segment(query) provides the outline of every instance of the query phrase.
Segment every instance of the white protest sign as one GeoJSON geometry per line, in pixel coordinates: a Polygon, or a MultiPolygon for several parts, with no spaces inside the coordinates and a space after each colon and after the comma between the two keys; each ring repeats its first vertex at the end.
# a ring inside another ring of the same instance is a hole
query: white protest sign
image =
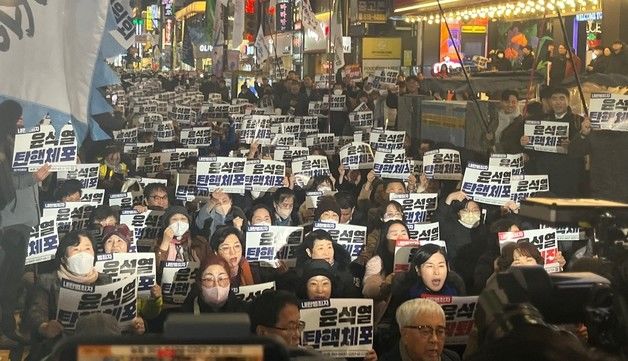
{"type": "Polygon", "coordinates": [[[190,106],[178,105],[174,105],[168,113],[168,119],[175,121],[181,124],[191,124],[195,120],[196,116],[196,112],[194,112],[190,106]]]}
{"type": "Polygon", "coordinates": [[[556,231],[556,237],[557,241],[577,241],[585,238],[584,230],[579,227],[579,226],[571,224],[561,224],[547,225],[542,223],[539,225],[541,229],[546,228],[554,228],[556,231]]]}
{"type": "Polygon", "coordinates": [[[140,131],[147,132],[151,132],[155,131],[155,127],[163,122],[163,118],[162,114],[152,113],[140,115],[137,119],[138,127],[140,131]]]}
{"type": "Polygon", "coordinates": [[[343,246],[349,253],[353,262],[356,258],[357,259],[366,243],[367,227],[363,226],[346,224],[323,222],[315,222],[312,230],[322,229],[328,232],[334,241],[343,246]]]}
{"type": "Polygon", "coordinates": [[[423,159],[423,172],[428,179],[445,180],[461,180],[462,178],[461,160],[459,152],[457,150],[447,149],[437,149],[425,153],[423,159]]]}
{"type": "Polygon", "coordinates": [[[192,127],[194,128],[182,129],[180,133],[180,143],[185,147],[193,148],[206,147],[211,146],[212,142],[212,127],[192,127]]]}
{"type": "Polygon", "coordinates": [[[514,232],[500,232],[498,235],[500,250],[508,243],[514,243],[526,241],[537,247],[544,261],[544,267],[548,273],[557,272],[561,271],[561,267],[556,259],[558,251],[557,244],[556,230],[552,228],[544,228],[542,229],[537,229],[514,232]]]}
{"type": "Polygon", "coordinates": [[[564,144],[569,138],[569,122],[551,121],[526,121],[524,127],[524,135],[529,138],[528,142],[525,148],[541,152],[545,152],[567,154],[566,146],[564,144]]]}
{"type": "Polygon", "coordinates": [[[140,184],[142,188],[146,187],[148,184],[157,183],[162,184],[167,187],[167,179],[163,179],[146,177],[135,177],[133,178],[128,178],[130,179],[134,179],[140,184]]]}
{"type": "Polygon", "coordinates": [[[150,252],[144,253],[114,253],[97,255],[97,259],[95,265],[96,270],[100,273],[106,274],[111,277],[113,282],[130,277],[137,277],[137,284],[138,294],[145,297],[149,297],[151,288],[156,282],[156,272],[155,253],[150,252]]]}
{"type": "Polygon", "coordinates": [[[135,128],[116,130],[113,131],[113,136],[114,140],[120,143],[125,144],[137,143],[138,139],[138,129],[137,127],[135,128]]]}
{"type": "Polygon", "coordinates": [[[399,71],[394,69],[383,69],[373,73],[373,88],[380,90],[384,90],[391,86],[394,86],[397,82],[399,71]]]}
{"type": "Polygon", "coordinates": [[[59,243],[59,237],[55,218],[51,217],[41,217],[38,225],[32,228],[29,239],[25,264],[28,265],[48,261],[54,259],[59,243]]]}
{"type": "Polygon", "coordinates": [[[320,175],[330,175],[329,164],[326,156],[313,155],[313,156],[302,157],[292,160],[292,172],[298,185],[303,188],[307,185],[311,178],[320,175]]]}
{"type": "Polygon", "coordinates": [[[373,169],[374,159],[373,153],[369,144],[361,142],[353,142],[344,146],[340,150],[340,163],[344,165],[347,170],[360,169],[373,169]]]}
{"type": "Polygon", "coordinates": [[[438,197],[437,193],[412,193],[408,194],[402,193],[391,193],[389,196],[389,200],[398,202],[402,206],[404,214],[406,218],[406,223],[409,224],[423,223],[431,221],[434,212],[438,204],[438,197]]]}
{"type": "Polygon", "coordinates": [[[171,142],[175,140],[175,132],[173,123],[170,119],[159,124],[154,124],[154,129],[156,141],[161,142],[171,142]]]}
{"type": "Polygon", "coordinates": [[[413,174],[418,175],[423,173],[423,160],[421,159],[419,160],[409,159],[410,167],[410,172],[413,174]]]}
{"type": "Polygon", "coordinates": [[[406,157],[405,150],[401,150],[387,151],[383,150],[379,150],[375,153],[373,169],[376,175],[382,178],[397,179],[407,180],[410,174],[410,165],[406,157]]]}
{"type": "Polygon", "coordinates": [[[356,113],[362,112],[366,112],[370,111],[370,109],[366,103],[362,102],[355,108],[354,108],[353,112],[356,113]]]}
{"type": "Polygon", "coordinates": [[[59,171],[57,174],[57,179],[59,180],[78,179],[81,183],[83,189],[90,188],[97,188],[98,184],[99,176],[99,168],[100,164],[96,163],[91,163],[87,164],[77,164],[75,170],[63,171],[59,171]]]}
{"type": "Polygon", "coordinates": [[[207,113],[207,117],[211,120],[223,120],[229,117],[230,104],[211,103],[202,107],[201,110],[202,113],[207,113]]]}
{"type": "Polygon", "coordinates": [[[80,316],[98,312],[106,313],[110,314],[116,318],[121,329],[125,330],[131,328],[133,319],[137,316],[137,279],[133,277],[104,285],[88,285],[76,283],[62,278],[59,292],[56,318],[63,327],[64,331],[69,331],[74,330],[76,326],[76,322],[80,316]]]}
{"type": "Polygon", "coordinates": [[[351,125],[355,128],[372,128],[374,123],[373,111],[356,111],[349,113],[349,120],[351,125]]]}
{"type": "Polygon", "coordinates": [[[431,223],[421,223],[407,224],[409,232],[409,239],[416,240],[427,243],[431,242],[440,241],[440,231],[438,222],[433,222],[431,223]]]}
{"type": "Polygon", "coordinates": [[[245,286],[241,286],[233,289],[233,290],[236,295],[236,297],[242,301],[249,302],[253,301],[257,297],[261,295],[264,291],[271,290],[276,290],[275,283],[274,281],[272,282],[268,282],[264,283],[245,286]]]}
{"type": "Polygon", "coordinates": [[[348,357],[357,357],[362,358],[372,349],[374,333],[373,326],[373,300],[369,299],[333,299],[328,300],[310,301],[302,302],[300,311],[301,321],[305,321],[305,328],[302,333],[301,346],[315,349],[327,356],[343,358],[348,357]]]}
{"type": "Polygon", "coordinates": [[[296,138],[295,134],[276,134],[272,140],[270,145],[283,146],[296,146],[296,138]]]}
{"type": "Polygon", "coordinates": [[[109,197],[109,206],[113,207],[115,206],[121,209],[128,209],[132,208],[134,204],[132,192],[121,193],[111,194],[109,197]]]}
{"type": "Polygon", "coordinates": [[[99,189],[89,188],[87,189],[82,189],[81,192],[81,197],[80,201],[83,202],[91,202],[96,203],[99,205],[104,205],[105,191],[104,189],[99,189]]]}
{"type": "Polygon", "coordinates": [[[461,190],[475,201],[486,204],[499,205],[503,205],[510,199],[511,179],[511,168],[501,167],[490,168],[489,166],[469,162],[467,166],[463,180],[461,190]]]}
{"type": "Polygon", "coordinates": [[[133,230],[133,241],[129,249],[130,252],[134,252],[138,248],[142,250],[151,250],[155,244],[162,227],[162,217],[165,211],[149,210],[143,213],[140,213],[135,210],[122,210],[120,217],[120,224],[125,224],[133,230]]]}
{"type": "Polygon", "coordinates": [[[404,240],[398,239],[395,246],[394,263],[394,272],[407,272],[410,268],[411,263],[414,256],[417,250],[422,246],[426,244],[434,244],[446,250],[446,245],[445,241],[439,240],[428,240],[422,241],[413,239],[411,240],[404,240]]]}
{"type": "Polygon", "coordinates": [[[197,188],[212,192],[217,189],[221,189],[227,193],[244,193],[246,184],[245,170],[246,158],[218,157],[203,157],[198,159],[196,183],[197,188]]]}
{"type": "Polygon", "coordinates": [[[446,321],[445,332],[445,345],[466,345],[474,325],[474,313],[477,306],[478,296],[467,296],[463,297],[439,295],[426,295],[424,297],[432,300],[441,305],[444,312],[446,321]]]}
{"type": "Polygon", "coordinates": [[[153,151],[154,145],[154,143],[138,143],[134,144],[125,144],[123,150],[124,148],[124,153],[129,154],[147,154],[153,151]]]}
{"type": "Polygon", "coordinates": [[[314,133],[316,134],[306,135],[306,147],[319,147],[327,154],[334,154],[335,150],[335,134],[331,133],[314,133]]]}
{"type": "Polygon", "coordinates": [[[524,175],[524,156],[523,152],[518,154],[491,154],[488,165],[491,169],[495,167],[506,167],[511,168],[511,174],[513,178],[524,175]]]}
{"type": "Polygon", "coordinates": [[[320,116],[323,109],[323,102],[321,101],[310,101],[308,105],[308,115],[311,116],[320,116]]]}
{"type": "Polygon", "coordinates": [[[162,278],[161,283],[163,300],[165,304],[176,305],[183,304],[192,288],[192,286],[195,282],[197,272],[199,272],[200,263],[196,262],[163,262],[162,278]]]}
{"type": "Polygon", "coordinates": [[[72,230],[80,230],[88,228],[88,222],[92,212],[98,205],[98,203],[92,202],[67,202],[65,203],[46,203],[42,211],[42,216],[48,218],[54,218],[56,221],[58,233],[64,235],[72,230]]]}
{"type": "Polygon", "coordinates": [[[191,201],[195,199],[209,200],[210,195],[207,190],[198,189],[196,186],[196,177],[194,174],[184,173],[177,173],[176,185],[175,194],[175,199],[183,201],[191,201]]]}
{"type": "Polygon", "coordinates": [[[510,199],[518,203],[527,198],[532,196],[537,193],[542,192],[549,192],[549,179],[547,175],[527,175],[520,179],[515,179],[511,180],[510,191],[510,199]]]}
{"type": "Polygon", "coordinates": [[[346,110],[346,95],[333,95],[332,94],[331,99],[329,106],[329,110],[332,111],[337,111],[341,112],[346,110]]]}
{"type": "Polygon", "coordinates": [[[284,263],[287,267],[294,267],[296,263],[296,259],[294,255],[295,249],[302,243],[303,237],[303,227],[273,226],[249,226],[246,233],[246,248],[245,257],[250,262],[259,262],[260,266],[276,268],[280,266],[280,262],[284,263]]]}
{"type": "Polygon", "coordinates": [[[286,167],[284,162],[280,161],[255,159],[246,161],[245,169],[246,177],[245,176],[246,189],[256,192],[262,192],[273,191],[283,186],[284,178],[286,174],[286,167]]]}
{"type": "Polygon", "coordinates": [[[274,151],[273,158],[274,160],[279,161],[285,162],[286,164],[290,164],[294,158],[298,158],[309,155],[309,147],[283,146],[277,146],[274,151]]]}
{"type": "Polygon", "coordinates": [[[371,147],[374,151],[383,150],[404,150],[405,131],[395,131],[389,130],[373,129],[370,134],[369,140],[371,147]]]}
{"type": "Polygon", "coordinates": [[[62,128],[57,138],[55,128],[51,125],[41,125],[27,132],[23,128],[19,130],[15,137],[14,150],[12,164],[12,168],[17,171],[25,171],[34,172],[40,168],[45,164],[50,164],[52,172],[63,170],[72,170],[76,167],[77,153],[77,143],[74,131],[72,125],[66,124],[62,128]]]}
{"type": "Polygon", "coordinates": [[[591,127],[594,129],[599,129],[617,131],[628,131],[628,95],[622,94],[598,93],[592,93],[589,105],[589,116],[591,123],[591,127]]]}
{"type": "Polygon", "coordinates": [[[166,150],[156,153],[150,153],[146,155],[138,155],[136,159],[136,171],[142,173],[157,173],[163,171],[175,171],[181,168],[181,164],[189,157],[198,157],[198,149],[180,148],[175,149],[166,150]]]}
{"type": "Polygon", "coordinates": [[[252,144],[256,140],[258,144],[265,145],[269,145],[271,142],[271,137],[272,135],[270,127],[270,120],[269,116],[263,115],[252,115],[244,118],[242,124],[240,131],[240,143],[252,144]]]}

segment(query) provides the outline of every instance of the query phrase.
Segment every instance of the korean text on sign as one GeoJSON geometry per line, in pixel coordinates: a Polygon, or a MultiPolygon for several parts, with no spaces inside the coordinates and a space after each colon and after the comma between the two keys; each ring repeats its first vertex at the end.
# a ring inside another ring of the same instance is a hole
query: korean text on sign
{"type": "Polygon", "coordinates": [[[244,193],[246,184],[245,170],[246,158],[216,157],[204,157],[198,159],[196,184],[197,188],[206,190],[210,192],[220,189],[227,193],[244,193]]]}
{"type": "Polygon", "coordinates": [[[269,267],[278,268],[282,262],[288,267],[294,267],[296,263],[295,250],[302,243],[303,235],[303,227],[271,226],[251,226],[247,229],[246,238],[246,244],[245,257],[250,262],[256,262],[265,267],[269,267]]]}
{"type": "Polygon", "coordinates": [[[461,190],[475,201],[481,203],[497,205],[503,205],[510,199],[511,181],[511,175],[512,169],[505,167],[491,167],[479,164],[468,163],[464,176],[461,190]]]}
{"type": "Polygon", "coordinates": [[[361,169],[372,169],[374,162],[374,156],[370,145],[362,142],[353,142],[342,147],[340,151],[340,161],[348,170],[361,169]]]}
{"type": "Polygon", "coordinates": [[[110,276],[114,282],[129,277],[136,277],[137,281],[138,295],[146,297],[150,295],[150,289],[156,282],[156,275],[155,254],[152,252],[144,253],[121,253],[101,254],[97,256],[97,260],[95,267],[98,272],[106,274],[110,276]]]}
{"type": "Polygon", "coordinates": [[[389,200],[396,201],[401,204],[405,216],[407,224],[425,223],[431,221],[434,212],[438,204],[438,195],[435,193],[412,193],[408,194],[402,193],[393,193],[389,195],[389,200]]]}
{"type": "Polygon", "coordinates": [[[423,160],[423,172],[428,179],[445,180],[458,180],[462,179],[462,172],[460,155],[457,150],[447,149],[439,149],[425,153],[423,160]]]}
{"type": "Polygon", "coordinates": [[[541,229],[536,229],[514,232],[502,232],[498,233],[500,249],[509,243],[526,241],[536,246],[544,260],[544,267],[549,272],[556,272],[560,271],[560,266],[556,258],[558,250],[558,243],[555,229],[551,228],[545,228],[541,229]]]}
{"type": "Polygon", "coordinates": [[[628,131],[628,95],[621,94],[599,93],[592,93],[589,106],[589,116],[592,128],[616,131],[628,131]]]}
{"type": "Polygon", "coordinates": [[[315,222],[313,229],[322,229],[327,231],[331,235],[332,239],[345,248],[351,256],[351,260],[354,261],[358,257],[366,243],[367,227],[363,226],[346,224],[321,222],[315,222]]]}
{"type": "Polygon", "coordinates": [[[560,153],[567,153],[565,143],[569,138],[569,123],[565,122],[547,121],[526,121],[524,127],[524,135],[529,138],[526,148],[541,152],[560,153]]]}
{"type": "Polygon", "coordinates": [[[12,166],[13,170],[34,172],[45,164],[51,164],[51,171],[72,170],[76,167],[77,149],[77,143],[72,125],[68,125],[63,126],[57,138],[55,127],[51,125],[41,125],[28,132],[21,130],[16,134],[12,166]]]}
{"type": "Polygon", "coordinates": [[[32,228],[30,235],[27,250],[26,265],[48,261],[54,259],[59,243],[59,236],[57,230],[56,219],[53,217],[41,217],[39,224],[32,228]]]}
{"type": "Polygon", "coordinates": [[[195,283],[196,275],[200,266],[197,262],[165,262],[163,267],[161,284],[164,303],[174,305],[182,304],[185,300],[191,290],[193,284],[195,283]]]}

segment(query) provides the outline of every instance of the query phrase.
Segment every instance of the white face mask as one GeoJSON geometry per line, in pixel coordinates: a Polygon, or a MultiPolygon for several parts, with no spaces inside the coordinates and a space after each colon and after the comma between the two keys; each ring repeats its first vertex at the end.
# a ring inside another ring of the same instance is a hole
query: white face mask
{"type": "Polygon", "coordinates": [[[263,192],[257,191],[251,191],[250,193],[252,198],[255,199],[259,198],[262,193],[263,192]]]}
{"type": "Polygon", "coordinates": [[[329,219],[325,220],[321,220],[320,222],[330,223],[337,224],[338,224],[338,221],[335,219],[329,219]]]}
{"type": "Polygon", "coordinates": [[[385,223],[394,220],[402,221],[403,220],[402,217],[398,216],[392,216],[384,215],[384,218],[383,216],[382,221],[385,223]]]}
{"type": "Polygon", "coordinates": [[[85,275],[89,273],[93,269],[94,265],[94,255],[90,253],[86,252],[80,252],[71,256],[66,259],[66,265],[68,270],[73,273],[79,275],[85,275]]]}
{"type": "Polygon", "coordinates": [[[342,95],[342,90],[340,89],[334,89],[333,93],[335,94],[333,95],[342,95]]]}
{"type": "Polygon", "coordinates": [[[257,223],[253,225],[257,226],[270,226],[273,224],[269,221],[263,221],[259,222],[257,222],[257,223]]]}
{"type": "Polygon", "coordinates": [[[478,212],[463,212],[459,221],[462,225],[470,229],[478,226],[480,222],[481,216],[482,215],[478,212]]]}
{"type": "Polygon", "coordinates": [[[292,212],[292,209],[287,210],[287,209],[280,208],[276,206],[276,213],[283,219],[285,219],[289,218],[292,212]]]}
{"type": "Polygon", "coordinates": [[[228,287],[223,287],[217,286],[209,288],[202,287],[202,296],[205,302],[214,305],[221,305],[225,303],[228,297],[230,288],[228,287]]]}
{"type": "Polygon", "coordinates": [[[189,223],[182,221],[176,221],[176,222],[170,225],[170,227],[173,231],[174,232],[174,236],[178,238],[179,240],[189,229],[189,223]]]}

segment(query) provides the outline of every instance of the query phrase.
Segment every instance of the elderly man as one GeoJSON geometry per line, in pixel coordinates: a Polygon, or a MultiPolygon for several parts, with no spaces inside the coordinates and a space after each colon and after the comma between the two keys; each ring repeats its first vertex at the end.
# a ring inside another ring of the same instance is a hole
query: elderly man
{"type": "Polygon", "coordinates": [[[460,357],[455,352],[444,349],[445,335],[445,315],[440,305],[433,301],[428,299],[412,299],[399,306],[396,312],[396,319],[400,329],[401,338],[397,347],[393,349],[388,353],[381,357],[380,361],[459,361],[460,357]]]}

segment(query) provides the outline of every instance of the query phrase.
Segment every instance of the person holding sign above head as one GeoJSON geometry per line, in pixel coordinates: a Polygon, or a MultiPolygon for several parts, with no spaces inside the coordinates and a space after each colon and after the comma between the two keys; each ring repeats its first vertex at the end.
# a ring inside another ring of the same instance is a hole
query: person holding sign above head
{"type": "Polygon", "coordinates": [[[165,212],[163,216],[163,228],[161,241],[156,248],[156,262],[170,261],[183,262],[202,262],[208,253],[207,242],[204,238],[193,234],[190,230],[191,220],[186,208],[179,206],[170,206],[165,212]]]}
{"type": "MultiPolygon", "coordinates": [[[[589,119],[573,113],[569,105],[569,91],[564,88],[553,88],[551,92],[550,102],[551,112],[546,120],[561,123],[568,125],[568,132],[559,145],[564,149],[565,153],[555,153],[536,151],[528,152],[535,169],[529,171],[533,174],[548,174],[550,191],[560,197],[579,197],[583,193],[579,188],[584,175],[584,156],[590,152],[590,145],[588,137],[591,131],[591,123],[589,119]]],[[[530,137],[524,134],[520,139],[520,144],[524,146],[529,145],[530,137]]],[[[550,132],[550,127],[545,127],[544,133],[550,132]]]]}
{"type": "Polygon", "coordinates": [[[231,290],[230,275],[230,268],[228,264],[222,257],[215,255],[210,255],[202,262],[198,273],[196,282],[185,301],[182,307],[183,312],[193,313],[196,315],[203,313],[215,313],[219,312],[232,313],[247,312],[247,304],[239,299],[231,290]]]}
{"type": "Polygon", "coordinates": [[[408,228],[404,222],[400,220],[390,220],[384,224],[381,234],[381,239],[377,248],[376,255],[367,262],[362,291],[364,297],[373,299],[375,308],[375,324],[377,324],[387,307],[389,302],[394,278],[394,257],[396,244],[397,240],[404,240],[409,239],[409,232],[408,228]]]}
{"type": "Polygon", "coordinates": [[[231,226],[222,226],[217,229],[212,236],[209,244],[212,252],[227,261],[231,287],[235,287],[246,286],[261,283],[259,269],[251,265],[244,256],[244,237],[241,231],[235,227],[231,226]]]}
{"type": "Polygon", "coordinates": [[[428,299],[414,299],[404,302],[396,311],[396,319],[401,337],[397,345],[381,357],[381,361],[396,361],[400,360],[405,361],[409,360],[414,361],[460,361],[460,357],[454,352],[444,348],[446,333],[445,315],[441,306],[437,303],[428,299]]]}

